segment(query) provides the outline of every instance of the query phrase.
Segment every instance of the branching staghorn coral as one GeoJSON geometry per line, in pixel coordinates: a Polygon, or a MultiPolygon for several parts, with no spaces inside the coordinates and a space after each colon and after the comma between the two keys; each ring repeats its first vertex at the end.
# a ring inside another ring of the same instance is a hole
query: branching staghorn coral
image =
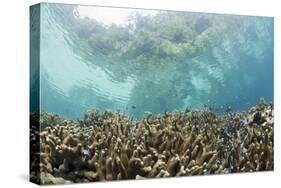
{"type": "Polygon", "coordinates": [[[247,112],[230,112],[223,116],[217,116],[213,113],[208,111],[194,111],[166,113],[162,115],[156,115],[150,114],[141,121],[136,121],[119,112],[102,112],[95,111],[86,113],[83,121],[75,121],[65,120],[56,125],[47,126],[39,132],[32,132],[31,136],[40,138],[40,142],[34,145],[41,150],[35,153],[34,162],[31,166],[40,164],[37,168],[33,168],[34,176],[39,179],[41,184],[76,182],[105,181],[128,179],[138,179],[183,176],[245,172],[273,170],[273,128],[274,122],[273,107],[262,100],[260,105],[252,108],[247,112]]]}

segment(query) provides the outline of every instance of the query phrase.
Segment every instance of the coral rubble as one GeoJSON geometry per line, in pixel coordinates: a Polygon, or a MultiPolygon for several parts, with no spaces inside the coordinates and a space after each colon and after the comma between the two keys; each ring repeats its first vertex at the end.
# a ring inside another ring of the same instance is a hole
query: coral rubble
{"type": "Polygon", "coordinates": [[[141,121],[135,121],[129,117],[119,112],[102,112],[94,111],[86,113],[83,121],[61,120],[60,116],[45,114],[40,117],[41,131],[31,130],[31,139],[36,137],[38,142],[32,142],[32,153],[31,164],[32,178],[43,184],[57,184],[71,182],[82,182],[154,178],[178,176],[184,176],[214,174],[219,174],[273,170],[273,130],[274,120],[273,107],[262,100],[258,107],[253,107],[247,112],[235,112],[229,111],[227,115],[218,116],[209,111],[168,112],[162,115],[156,115],[150,114],[141,121]]]}

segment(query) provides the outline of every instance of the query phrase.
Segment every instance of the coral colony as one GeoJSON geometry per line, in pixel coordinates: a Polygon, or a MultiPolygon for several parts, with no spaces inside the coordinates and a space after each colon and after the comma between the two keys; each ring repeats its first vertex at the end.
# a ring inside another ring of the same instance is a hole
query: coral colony
{"type": "Polygon", "coordinates": [[[217,116],[209,111],[193,111],[166,113],[162,115],[156,115],[150,114],[141,121],[135,121],[121,112],[102,112],[94,111],[86,113],[83,121],[67,120],[55,114],[46,113],[38,114],[31,114],[32,127],[41,125],[41,131],[34,131],[37,129],[31,129],[31,150],[33,151],[31,167],[33,181],[42,184],[59,184],[75,182],[108,181],[114,180],[137,179],[216,174],[273,170],[273,137],[274,133],[273,106],[261,100],[259,106],[253,107],[247,112],[233,112],[229,111],[227,115],[217,116]]]}

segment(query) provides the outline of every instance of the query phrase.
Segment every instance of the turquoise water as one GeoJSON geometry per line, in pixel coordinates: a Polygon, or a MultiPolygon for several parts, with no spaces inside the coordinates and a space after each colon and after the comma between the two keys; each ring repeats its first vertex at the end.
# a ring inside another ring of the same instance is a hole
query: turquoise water
{"type": "MultiPolygon", "coordinates": [[[[147,113],[161,114],[167,111],[173,111],[191,109],[207,109],[223,114],[229,104],[234,111],[243,111],[258,103],[261,98],[273,103],[273,18],[264,17],[221,15],[198,13],[171,12],[171,20],[162,19],[160,24],[156,19],[157,14],[164,14],[157,19],[165,17],[165,11],[159,11],[149,17],[156,22],[131,23],[131,27],[115,24],[114,26],[95,21],[94,18],[83,18],[75,5],[61,5],[41,3],[40,32],[40,110],[47,112],[54,112],[71,119],[82,118],[85,112],[94,109],[102,111],[121,111],[135,118],[140,118],[147,113]],[[116,42],[107,40],[118,40],[118,44],[129,46],[120,50],[112,49],[112,44],[116,42]],[[189,51],[181,51],[184,44],[190,44],[189,51]],[[172,41],[168,37],[170,33],[179,37],[172,41]],[[120,58],[117,54],[121,52],[125,54],[120,58]],[[121,32],[111,34],[111,30],[121,32]],[[177,23],[184,18],[186,22],[177,23]],[[188,24],[184,28],[182,23],[188,24]],[[151,25],[147,26],[148,23],[156,23],[151,25]],[[158,25],[162,24],[160,30],[158,25]]],[[[103,11],[110,11],[115,8],[98,7],[103,11]]],[[[38,50],[38,46],[30,44],[33,50],[38,50]]],[[[36,60],[31,58],[31,63],[36,63],[36,60]]]]}

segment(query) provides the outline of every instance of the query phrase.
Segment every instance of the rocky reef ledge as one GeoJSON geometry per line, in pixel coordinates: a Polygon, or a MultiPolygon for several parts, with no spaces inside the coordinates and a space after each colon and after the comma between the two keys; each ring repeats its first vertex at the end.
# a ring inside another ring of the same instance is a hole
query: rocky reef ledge
{"type": "Polygon", "coordinates": [[[113,180],[154,178],[180,176],[235,173],[273,170],[274,165],[273,154],[274,119],[273,106],[262,100],[259,105],[250,109],[246,112],[230,112],[223,116],[218,116],[209,111],[174,112],[157,115],[150,114],[141,121],[135,121],[124,114],[117,112],[102,112],[94,111],[86,113],[83,121],[73,120],[66,120],[58,115],[46,113],[38,114],[31,114],[31,131],[30,135],[31,151],[31,181],[41,184],[58,184],[76,182],[109,181],[113,180]],[[41,130],[37,129],[41,124],[41,130]]]}

